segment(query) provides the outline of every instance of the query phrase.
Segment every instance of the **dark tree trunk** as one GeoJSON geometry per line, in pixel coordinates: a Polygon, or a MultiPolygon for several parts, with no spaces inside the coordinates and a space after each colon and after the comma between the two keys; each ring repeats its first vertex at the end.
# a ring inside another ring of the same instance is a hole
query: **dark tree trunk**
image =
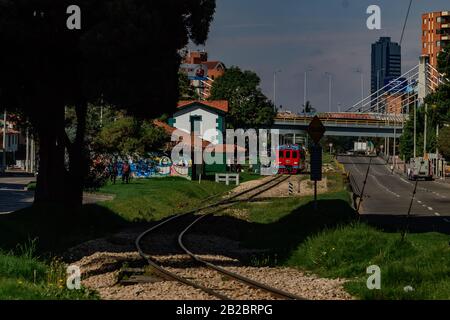
{"type": "Polygon", "coordinates": [[[61,139],[64,132],[64,108],[55,105],[50,113],[40,116],[37,127],[37,131],[39,142],[39,167],[35,197],[35,203],[47,203],[64,204],[64,199],[66,176],[66,170],[64,164],[65,149],[63,140],[61,139]]]}
{"type": "Polygon", "coordinates": [[[67,189],[68,191],[65,198],[66,204],[75,207],[79,207],[82,205],[84,182],[84,177],[86,176],[88,163],[87,158],[88,156],[86,151],[85,142],[86,121],[87,109],[87,103],[83,103],[76,106],[77,124],[77,129],[75,141],[67,146],[69,153],[69,184],[67,189]]]}

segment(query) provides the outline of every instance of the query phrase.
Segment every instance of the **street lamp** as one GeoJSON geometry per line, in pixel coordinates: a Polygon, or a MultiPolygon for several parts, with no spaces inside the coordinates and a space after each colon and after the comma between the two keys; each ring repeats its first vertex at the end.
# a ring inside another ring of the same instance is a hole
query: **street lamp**
{"type": "Polygon", "coordinates": [[[382,68],[377,71],[377,113],[379,113],[379,99],[380,83],[380,72],[385,71],[387,70],[384,68],[382,68]]]}
{"type": "Polygon", "coordinates": [[[7,126],[7,111],[5,108],[4,112],[3,129],[3,156],[2,165],[6,170],[6,144],[7,126]]]}
{"type": "Polygon", "coordinates": [[[358,68],[355,72],[360,74],[361,80],[361,111],[364,105],[364,73],[362,69],[360,68],[358,68]]]}
{"type": "Polygon", "coordinates": [[[332,79],[333,75],[331,73],[327,72],[326,71],[325,75],[328,76],[329,84],[329,111],[331,114],[332,110],[332,79]]]}
{"type": "Polygon", "coordinates": [[[273,75],[274,77],[274,89],[273,87],[274,91],[273,96],[274,109],[275,113],[277,111],[276,96],[276,78],[277,74],[281,72],[281,70],[276,70],[273,75]]]}
{"type": "Polygon", "coordinates": [[[304,106],[305,113],[306,115],[306,111],[307,95],[307,78],[308,72],[311,72],[312,70],[312,68],[310,67],[306,69],[304,73],[304,102],[303,106],[304,106]]]}

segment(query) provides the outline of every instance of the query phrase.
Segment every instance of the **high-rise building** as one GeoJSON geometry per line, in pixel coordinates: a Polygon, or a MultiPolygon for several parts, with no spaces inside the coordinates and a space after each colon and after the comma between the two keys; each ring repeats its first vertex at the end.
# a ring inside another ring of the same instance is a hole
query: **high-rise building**
{"type": "Polygon", "coordinates": [[[401,76],[401,46],[397,43],[392,42],[390,37],[381,37],[376,43],[372,44],[371,65],[371,93],[373,94],[386,85],[389,80],[392,80],[401,76]]]}
{"type": "Polygon", "coordinates": [[[422,54],[428,56],[430,63],[433,67],[437,69],[437,59],[440,52],[444,49],[446,45],[450,44],[450,11],[439,11],[441,12],[426,13],[422,15],[422,54]]]}

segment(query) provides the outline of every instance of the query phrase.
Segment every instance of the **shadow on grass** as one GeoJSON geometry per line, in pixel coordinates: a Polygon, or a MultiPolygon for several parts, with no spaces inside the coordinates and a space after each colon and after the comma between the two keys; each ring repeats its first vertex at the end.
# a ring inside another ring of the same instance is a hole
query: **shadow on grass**
{"type": "MultiPolygon", "coordinates": [[[[209,217],[198,225],[193,232],[199,232],[205,234],[217,235],[239,241],[246,247],[250,249],[260,250],[262,252],[260,256],[256,255],[244,257],[240,256],[235,258],[244,259],[246,260],[241,262],[253,263],[264,260],[266,264],[278,263],[288,258],[295,249],[309,237],[317,234],[326,229],[332,228],[349,224],[357,220],[358,216],[349,204],[343,200],[323,200],[318,202],[318,211],[314,210],[314,205],[312,202],[300,207],[273,223],[268,224],[254,223],[227,216],[213,216],[209,217]]],[[[194,244],[194,252],[200,254],[213,254],[218,252],[209,252],[205,249],[196,252],[194,244]]]]}
{"type": "Polygon", "coordinates": [[[85,205],[82,209],[78,210],[51,205],[35,205],[7,215],[0,216],[0,249],[7,250],[15,249],[19,244],[23,244],[35,239],[37,239],[37,246],[38,253],[43,254],[51,252],[53,254],[62,252],[70,247],[95,238],[100,237],[119,230],[129,224],[116,214],[104,207],[94,204],[92,205],[85,205]]]}

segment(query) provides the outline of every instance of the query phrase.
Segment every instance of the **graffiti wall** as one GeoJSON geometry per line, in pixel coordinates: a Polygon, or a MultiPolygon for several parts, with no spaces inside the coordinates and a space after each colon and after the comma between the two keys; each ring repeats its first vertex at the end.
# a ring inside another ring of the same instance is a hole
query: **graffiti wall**
{"type": "Polygon", "coordinates": [[[128,163],[131,171],[131,177],[139,179],[146,178],[160,177],[175,176],[188,178],[190,165],[186,160],[176,164],[172,163],[171,159],[164,155],[159,155],[153,154],[146,157],[130,157],[124,158],[116,156],[117,157],[108,157],[106,166],[109,175],[110,175],[115,173],[118,177],[122,177],[125,163],[128,163]]]}

